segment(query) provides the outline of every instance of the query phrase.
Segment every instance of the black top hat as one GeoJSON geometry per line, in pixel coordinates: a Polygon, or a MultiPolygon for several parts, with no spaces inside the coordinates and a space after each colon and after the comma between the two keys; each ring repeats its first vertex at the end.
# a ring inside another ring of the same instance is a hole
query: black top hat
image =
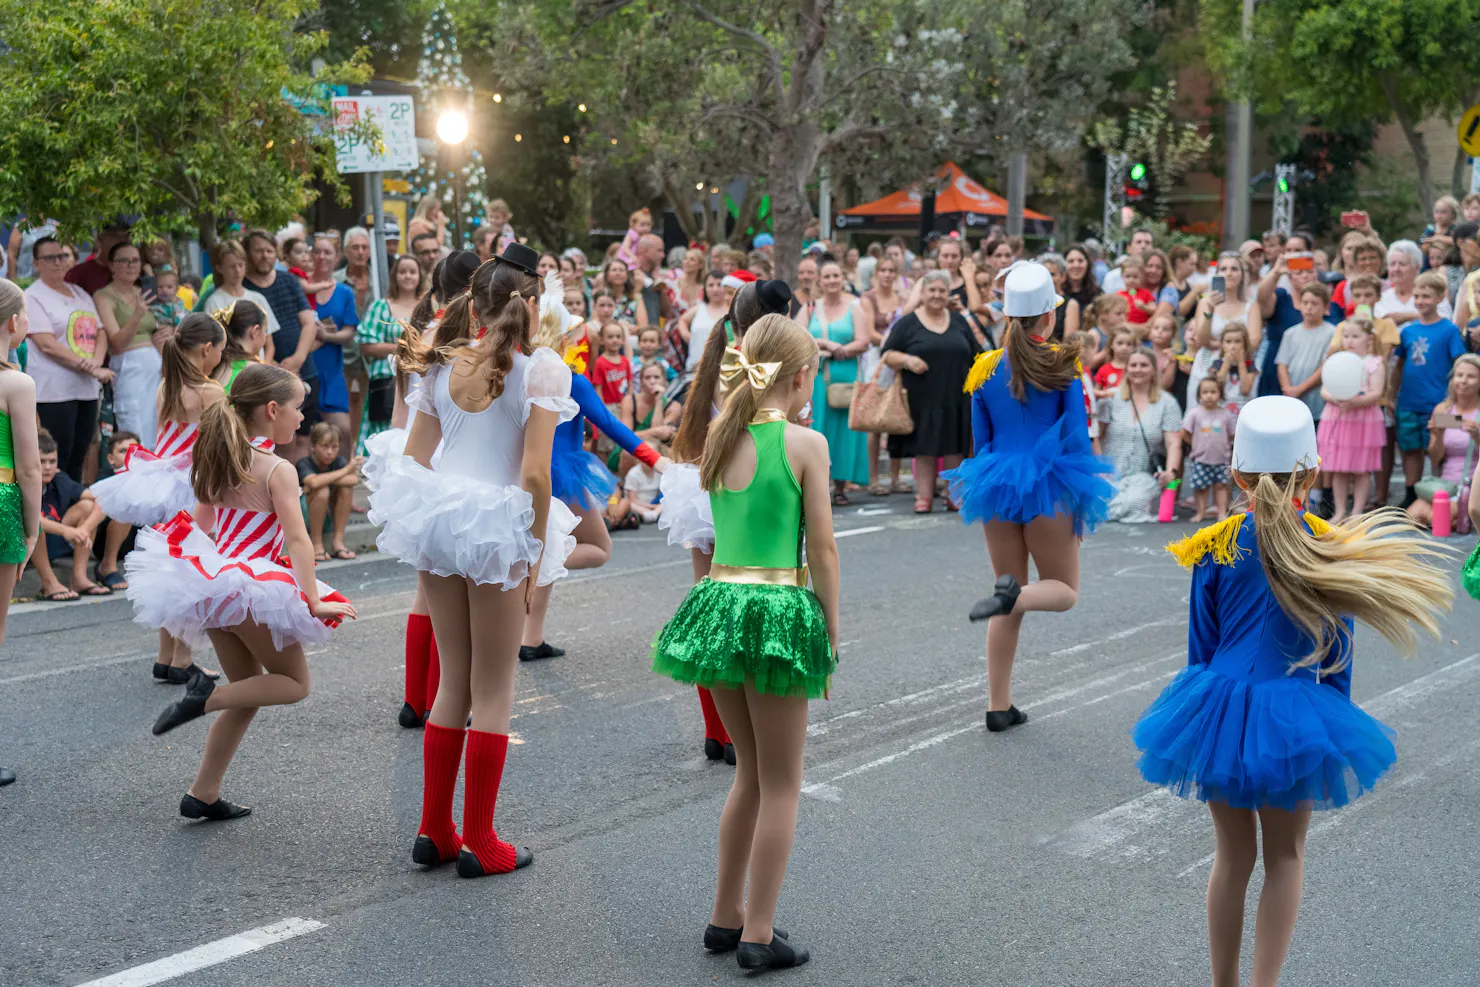
{"type": "Polygon", "coordinates": [[[495,260],[501,262],[506,263],[537,277],[537,265],[540,254],[532,248],[516,241],[508,244],[503,251],[495,260]]]}
{"type": "Polygon", "coordinates": [[[474,273],[481,263],[476,254],[470,251],[457,250],[452,252],[442,263],[438,288],[440,297],[449,300],[467,289],[474,273]]]}

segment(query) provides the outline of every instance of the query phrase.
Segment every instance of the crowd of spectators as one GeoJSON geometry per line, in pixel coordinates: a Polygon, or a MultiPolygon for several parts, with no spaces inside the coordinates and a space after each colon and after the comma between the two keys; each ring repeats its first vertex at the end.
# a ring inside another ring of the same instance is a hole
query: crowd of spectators
{"type": "MultiPolygon", "coordinates": [[[[1284,394],[1302,399],[1320,422],[1326,471],[1312,499],[1319,511],[1338,517],[1392,501],[1427,524],[1438,490],[1446,493],[1457,525],[1480,439],[1480,195],[1436,204],[1433,224],[1417,238],[1384,242],[1358,212],[1328,254],[1309,233],[1269,234],[1212,257],[1137,228],[1121,255],[1108,255],[1094,239],[1043,252],[995,232],[974,245],[954,234],[932,238],[923,252],[899,237],[856,247],[808,238],[794,278],[792,315],[817,337],[822,362],[809,417],[831,447],[835,505],[865,494],[913,493],[917,512],[954,508],[936,476],[972,452],[970,406],[962,386],[977,354],[998,346],[1004,324],[997,275],[1019,258],[1046,264],[1063,299],[1049,342],[1080,348],[1093,441],[1120,473],[1112,518],[1151,520],[1162,488],[1177,482],[1196,520],[1230,510],[1229,454],[1240,408],[1257,395],[1284,394]],[[861,383],[888,388],[897,377],[907,397],[914,431],[886,436],[850,429],[850,408],[861,383]],[[1363,360],[1362,393],[1337,400],[1322,385],[1325,359],[1347,349],[1363,360]],[[1403,490],[1395,497],[1389,479],[1399,467],[1403,490]]],[[[205,280],[182,272],[167,240],[136,242],[124,226],[101,228],[84,254],[57,239],[53,223],[15,230],[8,269],[26,285],[27,342],[11,355],[34,379],[50,469],[46,595],[59,599],[118,588],[117,537],[104,553],[86,488],[120,461],[114,447],[154,445],[161,347],[188,310],[224,313],[230,341],[221,372],[226,383],[248,359],[274,362],[298,373],[309,387],[301,436],[281,453],[298,464],[316,551],[323,557],[353,557],[344,542],[364,439],[389,426],[394,405],[396,340],[430,286],[430,271],[452,246],[445,214],[426,201],[409,222],[402,254],[400,229],[387,230],[389,290],[379,299],[370,282],[372,237],[364,227],[309,234],[297,223],[276,234],[253,228],[215,244],[205,280]],[[89,578],[84,556],[110,559],[89,578]]],[[[665,247],[641,209],[622,240],[594,259],[575,247],[541,255],[540,268],[560,274],[568,310],[584,319],[588,373],[611,411],[653,445],[664,449],[685,410],[685,396],[710,333],[722,331],[731,298],[747,280],[775,275],[775,241],[761,232],[743,250],[726,243],[665,247]]],[[[656,520],[663,509],[653,474],[594,432],[587,439],[622,484],[607,516],[614,528],[656,520]]],[[[485,260],[517,236],[507,204],[495,199],[470,242],[485,260]]]]}

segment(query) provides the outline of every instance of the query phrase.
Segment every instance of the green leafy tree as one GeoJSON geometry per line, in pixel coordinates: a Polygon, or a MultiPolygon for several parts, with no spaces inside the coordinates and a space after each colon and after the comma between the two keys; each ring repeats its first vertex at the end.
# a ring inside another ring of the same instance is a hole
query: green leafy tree
{"type": "Polygon", "coordinates": [[[230,219],[253,224],[278,225],[313,201],[315,180],[343,192],[335,171],[327,83],[363,81],[367,73],[355,59],[310,72],[307,66],[324,49],[325,35],[296,29],[317,4],[307,0],[0,0],[0,34],[9,45],[0,61],[0,211],[52,218],[75,234],[117,217],[134,217],[141,234],[196,228],[207,247],[215,242],[219,225],[230,219]]]}
{"type": "MultiPolygon", "coordinates": [[[[1253,45],[1241,44],[1234,0],[1204,0],[1204,26],[1209,29],[1214,64],[1220,68],[1232,91],[1250,94],[1263,115],[1276,116],[1294,111],[1332,128],[1349,128],[1364,124],[1396,122],[1404,134],[1417,172],[1417,197],[1427,213],[1436,194],[1430,150],[1420,124],[1435,115],[1452,117],[1480,98],[1480,0],[1265,0],[1256,8],[1253,45]]],[[[1457,160],[1452,173],[1457,184],[1464,169],[1457,160]]]]}

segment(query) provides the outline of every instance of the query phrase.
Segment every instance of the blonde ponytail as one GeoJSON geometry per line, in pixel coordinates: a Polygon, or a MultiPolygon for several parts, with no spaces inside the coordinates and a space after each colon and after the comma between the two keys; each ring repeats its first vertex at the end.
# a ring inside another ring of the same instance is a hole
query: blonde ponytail
{"type": "Polygon", "coordinates": [[[1349,664],[1350,656],[1344,651],[1326,664],[1343,628],[1343,617],[1350,616],[1376,630],[1405,656],[1412,656],[1417,644],[1416,626],[1437,639],[1441,633],[1435,615],[1451,608],[1454,596],[1450,578],[1439,565],[1453,553],[1424,536],[1403,514],[1387,508],[1361,515],[1316,537],[1306,530],[1301,514],[1291,504],[1310,476],[1308,471],[1289,474],[1235,474],[1249,493],[1263,568],[1273,594],[1290,619],[1317,642],[1312,652],[1295,663],[1295,667],[1318,667],[1325,672],[1337,671],[1349,664]]]}
{"type": "Polygon", "coordinates": [[[226,493],[248,481],[251,475],[253,449],[246,423],[254,411],[272,402],[285,405],[295,399],[298,377],[281,367],[268,364],[248,364],[237,376],[226,401],[218,402],[204,409],[199,423],[197,437],[192,453],[192,487],[198,500],[208,504],[217,504],[226,493]]]}
{"type": "Polygon", "coordinates": [[[733,456],[763,400],[779,388],[788,387],[797,373],[818,359],[817,343],[807,330],[784,315],[770,314],[759,319],[746,331],[739,352],[750,365],[777,363],[781,365],[766,378],[765,388],[755,388],[749,375],[743,375],[728,387],[721,413],[710,426],[700,465],[700,477],[703,488],[712,492],[721,488],[723,472],[733,456]]]}
{"type": "Polygon", "coordinates": [[[223,343],[228,335],[220,321],[209,315],[191,312],[187,314],[173,333],[164,342],[161,353],[162,373],[162,391],[161,414],[164,420],[182,421],[186,414],[183,396],[186,387],[198,387],[207,383],[209,379],[189,357],[189,352],[201,347],[223,343]]]}

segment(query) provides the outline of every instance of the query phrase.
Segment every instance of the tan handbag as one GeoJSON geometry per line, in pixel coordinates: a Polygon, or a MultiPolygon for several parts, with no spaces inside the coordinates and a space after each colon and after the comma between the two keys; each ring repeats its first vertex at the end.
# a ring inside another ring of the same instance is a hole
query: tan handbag
{"type": "Polygon", "coordinates": [[[870,379],[857,385],[849,415],[849,428],[853,431],[891,435],[911,435],[915,429],[901,373],[896,373],[893,383],[887,387],[880,387],[877,382],[883,364],[882,359],[870,379]]]}
{"type": "Polygon", "coordinates": [[[852,382],[835,384],[831,382],[830,365],[830,360],[829,365],[824,367],[825,398],[827,406],[834,409],[851,409],[856,389],[856,383],[852,382]]]}

